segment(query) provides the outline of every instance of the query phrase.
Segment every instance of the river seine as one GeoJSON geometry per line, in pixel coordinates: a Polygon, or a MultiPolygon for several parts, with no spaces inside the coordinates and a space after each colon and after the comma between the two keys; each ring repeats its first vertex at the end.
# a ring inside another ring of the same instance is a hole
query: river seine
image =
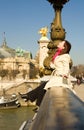
{"type": "Polygon", "coordinates": [[[19,129],[23,122],[27,120],[32,119],[32,118],[34,114],[34,112],[32,111],[34,107],[19,107],[21,108],[11,109],[0,110],[0,130],[19,130],[19,129]]]}

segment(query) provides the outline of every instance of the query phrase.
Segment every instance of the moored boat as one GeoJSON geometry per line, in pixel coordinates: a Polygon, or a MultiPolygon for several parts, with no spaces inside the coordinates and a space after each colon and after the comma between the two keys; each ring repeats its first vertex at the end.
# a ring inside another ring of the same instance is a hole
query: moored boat
{"type": "Polygon", "coordinates": [[[16,95],[14,94],[10,96],[1,96],[0,99],[0,109],[14,108],[16,108],[20,107],[20,104],[16,95]]]}

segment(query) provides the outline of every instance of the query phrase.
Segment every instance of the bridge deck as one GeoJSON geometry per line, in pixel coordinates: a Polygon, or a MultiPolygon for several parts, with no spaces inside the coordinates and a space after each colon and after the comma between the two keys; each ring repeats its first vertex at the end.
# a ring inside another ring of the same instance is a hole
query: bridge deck
{"type": "Polygon", "coordinates": [[[84,128],[84,103],[77,97],[76,96],[73,92],[66,88],[58,87],[54,88],[53,88],[47,91],[47,93],[46,93],[39,110],[35,119],[31,125],[29,129],[30,130],[83,130],[84,128]]]}

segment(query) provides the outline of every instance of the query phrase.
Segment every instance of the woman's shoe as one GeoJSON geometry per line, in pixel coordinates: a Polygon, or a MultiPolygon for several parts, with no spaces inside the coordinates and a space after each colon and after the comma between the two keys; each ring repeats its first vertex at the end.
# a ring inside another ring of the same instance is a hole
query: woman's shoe
{"type": "Polygon", "coordinates": [[[39,109],[39,107],[37,107],[32,110],[36,113],[37,113],[39,109]]]}
{"type": "Polygon", "coordinates": [[[28,101],[28,97],[27,94],[21,94],[19,91],[18,94],[19,94],[21,98],[25,100],[25,102],[28,101]]]}

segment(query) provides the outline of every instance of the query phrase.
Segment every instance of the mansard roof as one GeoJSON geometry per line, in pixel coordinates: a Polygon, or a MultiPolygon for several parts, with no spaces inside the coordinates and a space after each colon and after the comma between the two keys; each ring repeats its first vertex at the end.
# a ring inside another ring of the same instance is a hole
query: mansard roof
{"type": "Polygon", "coordinates": [[[4,35],[4,39],[2,45],[0,47],[0,58],[5,58],[19,56],[17,55],[18,53],[20,57],[21,56],[25,57],[26,58],[30,58],[31,60],[32,56],[31,53],[27,51],[23,51],[22,49],[19,49],[19,53],[18,51],[17,53],[18,49],[14,49],[9,47],[7,44],[5,36],[4,35]]]}
{"type": "Polygon", "coordinates": [[[5,40],[2,45],[0,47],[0,58],[1,58],[14,57],[16,53],[15,50],[16,49],[13,49],[7,46],[7,44],[5,40]]]}

